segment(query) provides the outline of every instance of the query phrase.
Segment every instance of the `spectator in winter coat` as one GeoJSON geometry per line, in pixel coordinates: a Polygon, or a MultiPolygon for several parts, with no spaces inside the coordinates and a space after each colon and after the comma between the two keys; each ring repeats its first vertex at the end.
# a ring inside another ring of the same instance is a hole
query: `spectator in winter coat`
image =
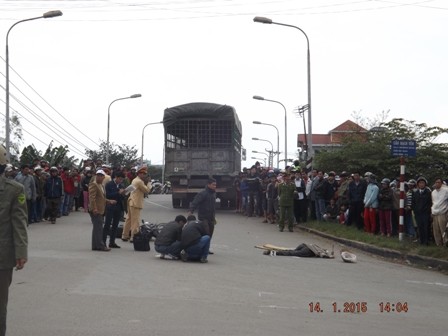
{"type": "Polygon", "coordinates": [[[316,218],[319,221],[321,221],[325,212],[326,206],[325,202],[324,185],[325,182],[324,177],[324,172],[320,170],[317,174],[316,178],[313,181],[313,188],[315,200],[316,218]]]}
{"type": "Polygon", "coordinates": [[[381,182],[381,189],[378,196],[379,202],[379,208],[378,206],[379,215],[380,231],[382,236],[390,237],[392,233],[391,218],[392,211],[393,205],[393,192],[390,187],[390,179],[384,178],[381,182]]]}
{"type": "Polygon", "coordinates": [[[324,180],[323,189],[323,197],[325,200],[325,204],[327,207],[330,203],[331,198],[332,199],[336,199],[337,197],[338,182],[335,179],[335,172],[331,171],[328,174],[328,178],[324,180]]]}
{"type": "Polygon", "coordinates": [[[427,185],[427,180],[423,177],[419,177],[417,180],[417,188],[414,192],[412,200],[412,208],[414,212],[417,225],[418,229],[419,237],[420,244],[425,245],[429,245],[429,234],[431,215],[432,200],[431,195],[431,191],[427,185]]]}
{"type": "Polygon", "coordinates": [[[278,207],[278,198],[277,179],[276,177],[273,173],[270,178],[270,182],[267,187],[267,217],[271,224],[275,224],[276,218],[278,207]]]}
{"type": "Polygon", "coordinates": [[[294,202],[294,215],[296,223],[303,222],[303,223],[307,221],[307,209],[306,182],[302,179],[302,175],[300,171],[296,171],[295,176],[294,183],[296,187],[296,190],[294,202]]]}
{"type": "Polygon", "coordinates": [[[84,212],[88,212],[89,198],[89,194],[88,187],[90,182],[92,178],[92,171],[90,167],[85,167],[84,170],[84,175],[81,181],[81,186],[83,194],[83,204],[84,212]]]}
{"type": "Polygon", "coordinates": [[[372,174],[368,177],[368,183],[365,194],[364,199],[364,228],[365,232],[374,234],[376,230],[376,214],[379,203],[378,200],[379,189],[376,183],[376,176],[372,174]]]}
{"type": "Polygon", "coordinates": [[[61,174],[61,178],[63,182],[64,190],[63,200],[60,207],[60,211],[64,216],[68,216],[72,209],[71,210],[70,204],[72,206],[75,193],[75,189],[74,180],[68,167],[63,167],[63,171],[61,174]]]}
{"type": "Polygon", "coordinates": [[[34,178],[32,174],[30,174],[30,166],[26,164],[21,166],[21,174],[18,174],[15,178],[15,180],[24,186],[27,206],[28,216],[28,224],[33,223],[32,217],[32,213],[33,205],[36,200],[37,195],[36,194],[36,186],[34,178]]]}
{"type": "Polygon", "coordinates": [[[363,201],[366,190],[366,184],[364,180],[361,180],[359,171],[358,172],[353,173],[353,181],[350,182],[348,188],[348,192],[349,212],[347,221],[347,225],[351,225],[354,221],[357,228],[361,230],[364,226],[362,217],[364,210],[363,201]]]}
{"type": "Polygon", "coordinates": [[[44,192],[47,202],[47,207],[50,220],[52,224],[56,224],[56,219],[60,205],[61,198],[63,194],[63,184],[62,180],[58,175],[58,168],[54,166],[50,168],[50,177],[46,181],[44,192]]]}
{"type": "Polygon", "coordinates": [[[411,238],[415,238],[416,234],[414,226],[414,217],[412,207],[412,202],[413,196],[416,186],[416,180],[412,179],[408,181],[408,182],[405,186],[406,193],[405,206],[405,219],[404,217],[405,230],[406,234],[411,238]]]}
{"type": "Polygon", "coordinates": [[[448,214],[448,188],[445,184],[444,186],[441,178],[436,178],[435,183],[435,187],[431,194],[432,198],[432,207],[431,209],[433,222],[432,223],[434,239],[437,246],[445,246],[448,238],[443,236],[447,228],[448,214]]]}

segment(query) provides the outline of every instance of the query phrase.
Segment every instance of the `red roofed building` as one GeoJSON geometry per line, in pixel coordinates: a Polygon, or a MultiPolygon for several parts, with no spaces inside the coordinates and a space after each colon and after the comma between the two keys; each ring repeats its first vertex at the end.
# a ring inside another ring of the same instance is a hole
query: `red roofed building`
{"type": "MultiPolygon", "coordinates": [[[[350,139],[358,141],[366,141],[368,131],[362,127],[351,120],[348,120],[328,132],[328,134],[312,134],[312,142],[314,151],[317,152],[323,149],[329,149],[333,147],[339,147],[342,143],[345,138],[350,137],[350,139]]],[[[297,147],[302,148],[306,143],[304,134],[298,134],[297,139],[297,147]]]]}

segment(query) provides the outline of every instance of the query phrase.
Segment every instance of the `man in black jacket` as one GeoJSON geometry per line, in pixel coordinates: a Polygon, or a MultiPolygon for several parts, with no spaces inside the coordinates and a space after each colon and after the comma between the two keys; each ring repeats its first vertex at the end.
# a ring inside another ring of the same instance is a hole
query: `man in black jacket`
{"type": "Polygon", "coordinates": [[[203,222],[196,220],[196,217],[190,214],[187,219],[187,223],[183,226],[181,240],[181,248],[183,249],[180,254],[182,261],[194,260],[198,260],[202,263],[206,263],[208,262],[207,258],[209,253],[210,241],[210,237],[208,233],[207,225],[203,222]]]}
{"type": "Polygon", "coordinates": [[[175,220],[164,225],[161,231],[158,233],[154,244],[156,252],[161,253],[160,258],[174,260],[179,259],[181,250],[181,243],[182,229],[187,221],[185,217],[179,214],[175,219],[175,220]]]}
{"type": "Polygon", "coordinates": [[[427,185],[427,180],[422,176],[417,179],[417,189],[414,191],[412,199],[412,210],[414,211],[415,219],[418,229],[420,244],[425,245],[429,245],[430,226],[431,216],[432,199],[431,195],[431,191],[427,185]]]}
{"type": "Polygon", "coordinates": [[[106,199],[111,200],[115,200],[115,203],[106,203],[106,209],[105,220],[103,230],[103,241],[106,246],[107,235],[109,235],[109,248],[121,248],[115,242],[116,233],[123,209],[123,202],[125,193],[125,189],[122,183],[125,175],[121,172],[117,172],[113,180],[108,182],[105,186],[106,199]]]}
{"type": "Polygon", "coordinates": [[[215,214],[216,190],[217,184],[215,179],[210,178],[205,189],[197,194],[193,200],[190,205],[190,210],[188,215],[192,215],[196,209],[198,212],[198,217],[199,221],[202,221],[206,229],[206,234],[211,238],[213,234],[216,221],[215,218],[215,214]]]}

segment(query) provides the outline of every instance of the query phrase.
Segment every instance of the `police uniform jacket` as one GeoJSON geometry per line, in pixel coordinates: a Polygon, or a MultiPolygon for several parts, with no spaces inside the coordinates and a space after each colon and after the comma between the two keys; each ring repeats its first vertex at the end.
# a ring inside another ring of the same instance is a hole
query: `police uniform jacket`
{"type": "Polygon", "coordinates": [[[16,259],[27,259],[27,244],[28,246],[27,228],[28,218],[25,192],[23,186],[17,182],[6,178],[2,175],[0,178],[0,269],[12,269],[16,264],[16,259]]]}
{"type": "Polygon", "coordinates": [[[144,200],[144,195],[150,192],[150,189],[138,175],[137,177],[133,179],[132,184],[135,188],[135,190],[131,192],[128,202],[129,206],[142,209],[143,208],[144,200]]]}

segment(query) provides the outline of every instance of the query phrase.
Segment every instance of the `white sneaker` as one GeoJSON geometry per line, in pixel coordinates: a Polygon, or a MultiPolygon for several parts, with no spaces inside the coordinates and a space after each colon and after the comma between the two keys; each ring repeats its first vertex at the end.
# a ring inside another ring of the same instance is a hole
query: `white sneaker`
{"type": "Polygon", "coordinates": [[[166,254],[165,256],[164,254],[164,259],[169,260],[177,260],[179,259],[175,256],[171,254],[166,254]]]}

